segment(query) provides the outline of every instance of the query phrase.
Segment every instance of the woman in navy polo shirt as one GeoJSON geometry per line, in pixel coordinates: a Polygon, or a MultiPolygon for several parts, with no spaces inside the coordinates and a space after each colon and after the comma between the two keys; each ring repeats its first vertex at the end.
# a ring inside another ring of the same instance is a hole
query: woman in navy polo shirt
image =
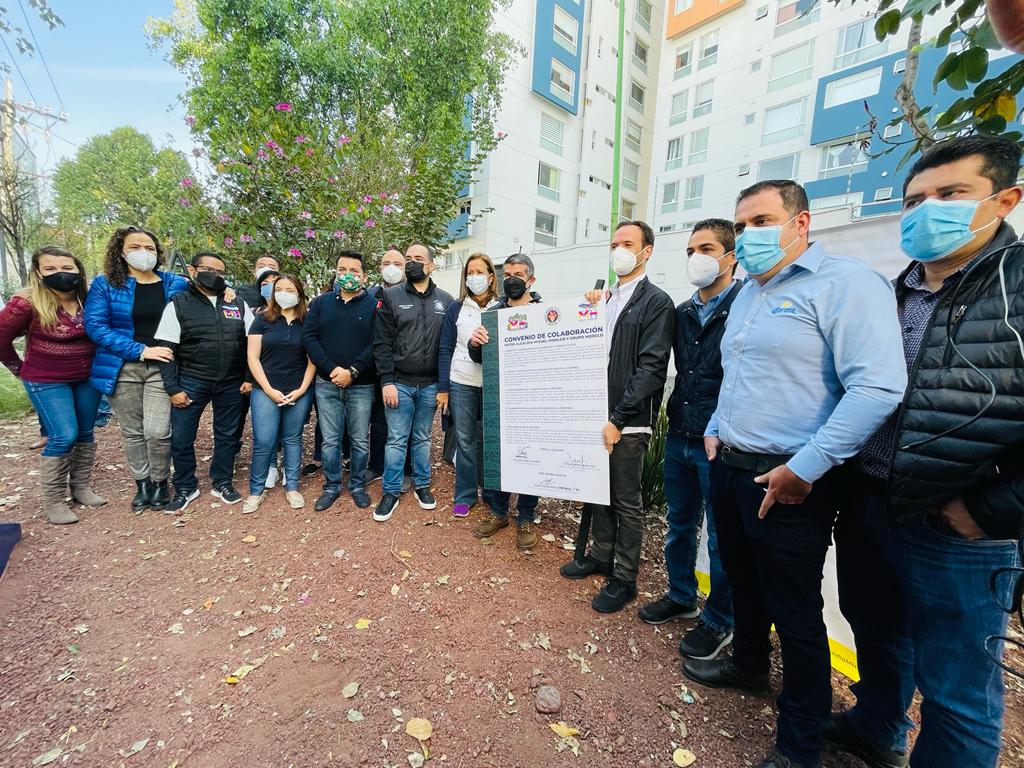
{"type": "Polygon", "coordinates": [[[251,397],[251,408],[254,442],[250,475],[250,491],[242,509],[243,513],[255,512],[264,498],[266,481],[274,450],[279,441],[283,444],[286,495],[290,506],[296,509],[304,507],[304,498],[298,490],[302,447],[301,442],[302,431],[311,407],[313,392],[310,387],[315,375],[315,367],[306,354],[302,340],[302,326],[306,311],[306,295],[299,280],[289,275],[279,275],[275,281],[265,309],[256,316],[248,332],[248,365],[259,389],[254,388],[251,397]]]}

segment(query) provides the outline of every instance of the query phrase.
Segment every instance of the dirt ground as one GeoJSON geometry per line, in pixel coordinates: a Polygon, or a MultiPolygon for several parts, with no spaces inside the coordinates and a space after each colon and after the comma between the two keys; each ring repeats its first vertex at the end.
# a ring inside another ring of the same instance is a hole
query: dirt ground
{"type": "MultiPolygon", "coordinates": [[[[136,766],[225,768],[229,766],[420,766],[425,748],[404,730],[412,718],[426,718],[432,726],[427,766],[499,768],[550,766],[670,766],[675,748],[691,750],[698,768],[733,768],[755,764],[770,748],[775,713],[772,700],[703,689],[684,680],[676,646],[689,621],[653,628],[638,621],[635,605],[615,616],[599,616],[588,607],[597,582],[567,582],[556,571],[569,555],[562,545],[575,531],[575,513],[566,502],[542,502],[541,533],[554,535],[529,555],[516,551],[513,527],[484,542],[470,535],[475,520],[450,517],[452,474],[444,463],[434,465],[438,509],[424,512],[406,495],[392,521],[377,525],[346,496],[325,513],[311,510],[322,478],[302,479],[307,509],[291,511],[278,488],[253,516],[217,502],[202,476],[204,495],[179,519],[158,513],[132,514],[127,505],[135,490],[124,464],[115,421],[100,432],[96,488],[112,501],[107,507],[81,512],[81,523],[63,528],[47,525],[38,512],[32,420],[0,424],[0,519],[22,522],[25,531],[0,585],[0,766],[136,766]],[[558,715],[537,714],[534,695],[541,684],[554,685],[562,697],[558,715]],[[580,733],[560,738],[550,726],[561,721],[580,733]]],[[[1010,678],[1004,768],[1024,763],[1024,687],[1010,678]]],[[[641,577],[641,600],[662,593],[661,524],[652,520],[641,577]]],[[[834,676],[837,708],[849,702],[845,678],[834,676]]],[[[238,489],[245,494],[248,448],[239,459],[238,489]]],[[[209,440],[201,437],[197,455],[209,458],[209,440]]],[[[828,755],[826,766],[860,765],[828,755]]]]}

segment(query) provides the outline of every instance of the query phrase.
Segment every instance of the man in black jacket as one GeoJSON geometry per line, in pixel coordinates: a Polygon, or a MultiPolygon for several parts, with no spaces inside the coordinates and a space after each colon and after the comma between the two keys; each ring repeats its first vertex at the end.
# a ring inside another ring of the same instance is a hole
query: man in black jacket
{"type": "Polygon", "coordinates": [[[609,349],[608,376],[609,420],[603,429],[603,439],[610,456],[610,506],[593,505],[592,546],[582,560],[572,560],[560,569],[564,578],[581,579],[598,572],[609,576],[591,604],[600,613],[616,613],[635,598],[644,523],[641,487],[644,458],[660,409],[674,331],[674,305],[669,295],[652,284],[645,275],[646,264],[653,251],[654,235],[650,226],[643,221],[629,221],[618,224],[611,243],[612,266],[619,279],[609,292],[606,307],[606,327],[609,349]]]}
{"type": "Polygon", "coordinates": [[[236,504],[242,499],[232,485],[235,458],[240,446],[236,433],[243,393],[251,391],[251,385],[244,380],[246,348],[244,314],[242,302],[225,300],[225,262],[217,253],[201,252],[194,256],[188,270],[192,283],[188,290],[176,295],[165,308],[155,335],[162,344],[174,350],[174,361],[161,363],[161,375],[172,405],[171,419],[174,496],[164,511],[169,514],[180,514],[199,494],[196,477],[195,443],[199,422],[207,404],[212,402],[214,443],[210,472],[214,496],[227,504],[236,504]]]}
{"type": "Polygon", "coordinates": [[[674,619],[700,617],[698,624],[681,638],[680,653],[688,658],[712,659],[732,640],[732,594],[718,551],[715,521],[709,499],[709,466],[702,437],[716,405],[723,376],[720,345],[730,307],[741,285],[735,279],[735,238],[732,221],[710,219],[696,223],[687,246],[687,272],[690,281],[698,290],[675,310],[674,356],[677,375],[667,408],[668,424],[663,472],[668,529],[665,539],[665,556],[669,590],[662,598],[644,605],[638,614],[643,621],[657,625],[674,619]],[[698,538],[705,509],[710,570],[710,592],[702,612],[696,604],[697,585],[695,571],[698,538]]]}
{"type": "Polygon", "coordinates": [[[861,756],[872,767],[894,768],[906,764],[906,735],[913,724],[905,714],[916,688],[922,693],[921,729],[909,762],[914,767],[993,768],[998,764],[1003,707],[1001,660],[1014,583],[1021,577],[1019,553],[1024,509],[1024,249],[1004,219],[1022,199],[1017,180],[1021,153],[1016,143],[999,137],[973,136],[938,142],[917,160],[904,183],[901,249],[914,261],[896,280],[898,310],[909,377],[903,404],[853,460],[835,533],[841,607],[855,634],[860,680],[853,688],[858,704],[833,718],[824,735],[834,748],[861,756]]]}
{"type": "Polygon", "coordinates": [[[430,490],[431,471],[430,464],[431,430],[438,397],[438,348],[445,312],[453,297],[436,286],[430,277],[434,267],[432,255],[427,246],[413,243],[406,251],[406,282],[381,291],[374,336],[374,356],[380,380],[388,427],[382,498],[374,512],[374,519],[381,522],[388,520],[395,511],[402,488],[403,469],[411,435],[414,494],[421,508],[434,509],[437,503],[430,490]]]}

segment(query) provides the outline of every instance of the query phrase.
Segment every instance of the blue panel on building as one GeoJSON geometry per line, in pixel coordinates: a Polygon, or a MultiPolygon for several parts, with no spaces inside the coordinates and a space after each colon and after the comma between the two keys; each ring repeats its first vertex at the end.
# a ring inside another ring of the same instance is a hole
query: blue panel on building
{"type": "MultiPolygon", "coordinates": [[[[875,203],[864,209],[865,216],[895,212],[901,209],[900,200],[903,181],[910,166],[909,162],[898,168],[911,145],[898,146],[886,154],[880,154],[891,146],[879,137],[888,122],[901,113],[893,95],[904,77],[895,65],[905,58],[905,52],[901,51],[840,70],[818,81],[810,141],[812,145],[830,144],[866,135],[871,115],[878,117],[878,125],[871,139],[870,153],[867,163],[853,173],[812,181],[805,184],[809,198],[814,199],[846,195],[861,195],[864,203],[874,203],[877,190],[892,188],[891,201],[875,203]],[[830,83],[881,68],[878,93],[832,106],[825,106],[830,83]]],[[[953,90],[944,83],[933,94],[932,83],[935,71],[948,52],[947,48],[922,50],[914,94],[921,106],[934,105],[926,118],[931,119],[964,94],[953,90]]],[[[1011,56],[992,61],[989,66],[989,77],[1003,72],[1019,59],[1011,56]]],[[[909,125],[903,124],[901,135],[892,138],[890,142],[906,142],[911,136],[909,125]]],[[[1011,129],[1020,130],[1020,124],[1011,123],[1011,129]]]]}
{"type": "Polygon", "coordinates": [[[532,91],[562,109],[574,115],[578,113],[585,0],[536,0],[536,23],[534,35],[532,91]],[[576,21],[575,46],[571,45],[564,37],[555,33],[555,10],[556,6],[576,21]],[[552,84],[553,60],[565,67],[571,74],[571,96],[552,84]]]}

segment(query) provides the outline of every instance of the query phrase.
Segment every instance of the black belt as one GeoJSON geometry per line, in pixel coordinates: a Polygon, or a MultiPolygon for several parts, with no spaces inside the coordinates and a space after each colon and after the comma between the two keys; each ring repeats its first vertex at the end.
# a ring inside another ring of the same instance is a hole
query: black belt
{"type": "Polygon", "coordinates": [[[723,444],[720,447],[718,455],[724,464],[734,468],[755,473],[759,475],[766,473],[779,466],[785,464],[792,458],[792,454],[766,454],[742,452],[723,444]]]}

